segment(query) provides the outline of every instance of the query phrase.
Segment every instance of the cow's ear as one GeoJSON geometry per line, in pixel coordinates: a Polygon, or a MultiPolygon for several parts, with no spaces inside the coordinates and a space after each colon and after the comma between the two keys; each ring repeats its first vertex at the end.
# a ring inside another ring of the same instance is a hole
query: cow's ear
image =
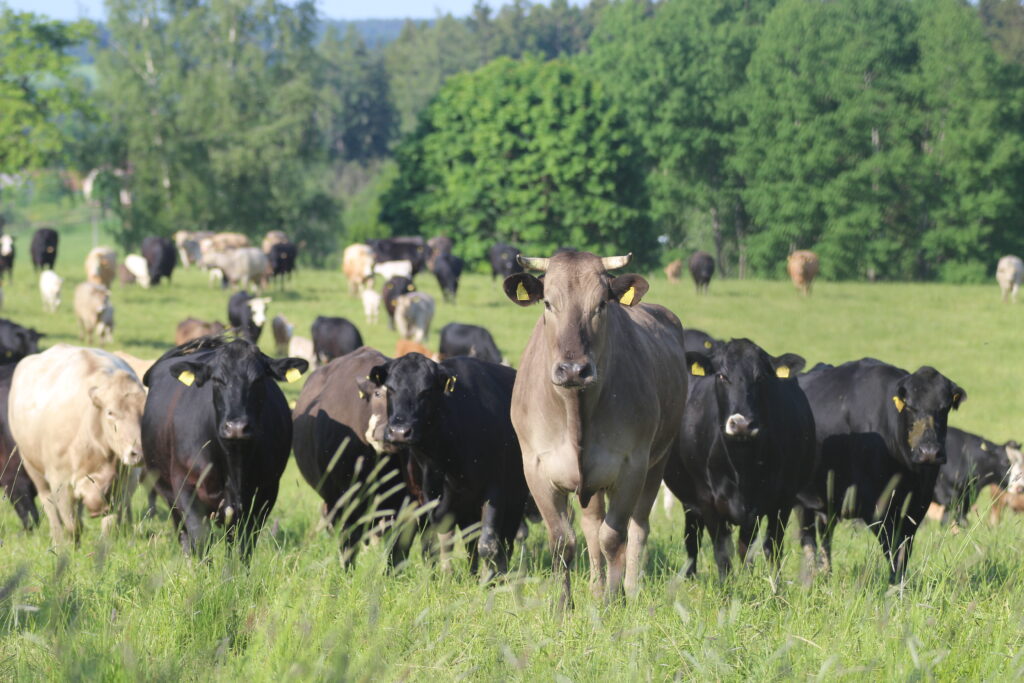
{"type": "Polygon", "coordinates": [[[187,386],[201,386],[210,379],[211,373],[210,369],[207,364],[188,361],[180,361],[170,365],[169,370],[170,374],[187,386]]]}
{"type": "Polygon", "coordinates": [[[804,358],[796,354],[786,353],[772,359],[772,364],[778,377],[783,378],[788,378],[793,376],[800,372],[805,366],[806,362],[804,358]]]}
{"type": "Polygon", "coordinates": [[[633,306],[639,303],[650,287],[647,280],[638,274],[626,274],[617,277],[612,280],[610,284],[611,298],[616,300],[621,304],[628,306],[633,306]]]}
{"type": "Polygon", "coordinates": [[[438,366],[437,379],[437,383],[445,396],[449,396],[455,391],[458,380],[457,375],[451,372],[442,366],[438,366]]]}
{"type": "Polygon", "coordinates": [[[533,275],[526,273],[517,273],[509,276],[504,280],[503,287],[507,297],[513,302],[521,306],[527,306],[543,299],[543,283],[533,275]]]}
{"type": "Polygon", "coordinates": [[[99,396],[99,386],[93,386],[88,390],[88,394],[92,402],[97,408],[102,409],[104,408],[99,396]]]}
{"type": "Polygon", "coordinates": [[[356,378],[357,392],[358,398],[364,401],[368,401],[373,392],[381,386],[371,381],[369,377],[356,378]]]}
{"type": "Polygon", "coordinates": [[[967,400],[967,394],[962,388],[954,384],[953,386],[951,399],[952,401],[952,409],[957,410],[962,402],[967,400]]]}
{"type": "Polygon", "coordinates": [[[689,373],[694,376],[709,376],[714,373],[714,367],[711,358],[703,353],[690,351],[686,353],[686,360],[689,373]]]}
{"type": "Polygon", "coordinates": [[[300,358],[290,357],[268,361],[268,366],[271,376],[278,381],[294,382],[301,378],[302,374],[308,370],[309,364],[306,360],[300,358]]]}

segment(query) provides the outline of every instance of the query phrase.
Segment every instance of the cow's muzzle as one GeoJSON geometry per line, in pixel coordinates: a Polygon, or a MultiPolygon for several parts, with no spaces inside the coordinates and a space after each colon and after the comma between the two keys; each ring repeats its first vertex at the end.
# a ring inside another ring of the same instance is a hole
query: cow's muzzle
{"type": "Polygon", "coordinates": [[[227,420],[222,425],[220,431],[222,439],[236,440],[251,439],[252,433],[248,420],[244,419],[238,419],[236,420],[227,420]]]}
{"type": "Polygon", "coordinates": [[[946,459],[943,449],[936,443],[920,444],[916,447],[912,449],[912,463],[919,465],[940,465],[945,463],[946,459]]]}
{"type": "Polygon", "coordinates": [[[389,423],[384,432],[384,440],[386,444],[399,445],[407,445],[413,441],[413,432],[412,425],[407,422],[397,422],[393,421],[389,423]]]}
{"type": "Polygon", "coordinates": [[[746,440],[755,438],[759,433],[759,427],[756,422],[740,414],[733,414],[727,418],[725,425],[725,433],[728,437],[739,440],[746,440]]]}
{"type": "Polygon", "coordinates": [[[552,371],[552,382],[556,385],[566,388],[581,389],[596,381],[596,369],[593,363],[560,362],[556,363],[552,371]]]}

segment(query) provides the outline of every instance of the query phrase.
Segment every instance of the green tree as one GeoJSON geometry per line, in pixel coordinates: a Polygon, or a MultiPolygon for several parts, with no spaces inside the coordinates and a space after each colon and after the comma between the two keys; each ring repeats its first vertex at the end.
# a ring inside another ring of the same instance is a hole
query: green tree
{"type": "Polygon", "coordinates": [[[74,77],[71,71],[76,59],[67,55],[68,49],[86,39],[93,29],[86,21],[69,25],[43,19],[31,13],[16,12],[0,5],[0,172],[13,173],[42,166],[55,160],[63,153],[67,140],[67,119],[89,113],[90,109],[86,99],[84,79],[74,77]]]}
{"type": "Polygon", "coordinates": [[[527,245],[542,255],[564,245],[605,253],[634,251],[640,260],[649,259],[657,246],[650,220],[641,164],[642,153],[619,108],[609,99],[601,85],[569,62],[557,60],[546,63],[533,58],[518,62],[503,57],[474,72],[452,77],[426,110],[417,131],[398,150],[399,175],[383,202],[385,220],[398,232],[446,233],[454,238],[462,256],[470,261],[482,258],[490,244],[497,240],[527,245]]]}

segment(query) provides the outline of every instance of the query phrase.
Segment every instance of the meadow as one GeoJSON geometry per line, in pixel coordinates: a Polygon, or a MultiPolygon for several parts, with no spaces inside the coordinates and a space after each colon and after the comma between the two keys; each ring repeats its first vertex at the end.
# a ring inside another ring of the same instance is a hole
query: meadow
{"type": "MultiPolygon", "coordinates": [[[[683,579],[682,513],[656,507],[644,582],[639,598],[607,605],[592,598],[587,588],[585,552],[575,571],[575,609],[561,616],[551,608],[556,590],[542,526],[533,526],[508,578],[482,586],[461,561],[445,574],[417,555],[400,572],[388,572],[382,547],[369,547],[354,566],[343,566],[335,537],[317,528],[321,500],[290,464],[278,503],[247,567],[217,546],[204,562],[184,557],[166,517],[138,520],[101,541],[97,520],[89,520],[79,549],[53,548],[45,527],[25,534],[8,502],[0,502],[0,680],[479,680],[1018,679],[1024,674],[1024,558],[1024,518],[1009,515],[995,528],[976,514],[959,534],[930,522],[920,532],[904,590],[888,587],[883,559],[871,532],[845,523],[836,534],[834,573],[800,581],[800,554],[790,525],[781,582],[773,582],[763,559],[719,582],[708,549],[702,552],[697,579],[683,579]]],[[[772,353],[796,352],[812,364],[874,356],[910,369],[932,364],[966,389],[969,398],[950,422],[998,441],[1021,437],[1021,306],[1001,305],[997,286],[819,282],[807,300],[782,281],[713,281],[710,296],[697,298],[690,283],[671,284],[654,272],[648,301],[666,304],[688,325],[721,337],[751,337],[772,353]]],[[[152,359],[170,346],[176,322],[187,316],[226,321],[227,292],[209,287],[204,272],[178,269],[171,284],[146,291],[114,284],[115,348],[152,359]]],[[[56,271],[66,278],[63,306],[55,316],[43,313],[28,256],[29,235],[25,225],[8,226],[18,237],[19,256],[13,285],[4,284],[3,316],[45,332],[44,346],[78,340],[71,302],[91,240],[87,223],[65,223],[56,271]]],[[[271,314],[285,314],[304,335],[316,314],[343,315],[357,323],[367,344],[392,354],[397,337],[384,323],[364,325],[359,300],[348,296],[339,270],[300,270],[284,291],[272,290],[271,314]]],[[[487,326],[515,366],[540,310],[514,307],[487,274],[464,277],[456,306],[440,304],[427,345],[436,349],[440,327],[451,320],[487,326]]],[[[441,301],[436,283],[428,273],[417,284],[441,301]]],[[[265,328],[261,347],[272,354],[272,336],[265,328]]],[[[282,385],[291,401],[302,386],[282,385]]]]}

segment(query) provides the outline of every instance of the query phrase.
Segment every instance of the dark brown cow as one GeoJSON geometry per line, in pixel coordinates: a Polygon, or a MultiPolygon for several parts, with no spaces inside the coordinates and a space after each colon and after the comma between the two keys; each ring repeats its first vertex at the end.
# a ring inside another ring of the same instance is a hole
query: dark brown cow
{"type": "Polygon", "coordinates": [[[575,556],[576,540],[568,514],[568,493],[577,493],[583,508],[583,527],[591,563],[591,589],[612,598],[624,587],[628,595],[636,593],[649,527],[648,518],[660,486],[668,450],[679,430],[688,388],[682,327],[676,315],[661,306],[639,303],[649,286],[645,279],[632,273],[615,277],[607,272],[627,265],[632,255],[601,258],[589,253],[569,251],[546,258],[519,258],[525,267],[546,272],[543,281],[526,273],[510,275],[503,286],[510,299],[522,307],[543,300],[545,308],[524,351],[512,398],[511,417],[522,448],[526,481],[548,528],[556,569],[563,569],[563,605],[570,599],[570,566],[575,556]]]}

